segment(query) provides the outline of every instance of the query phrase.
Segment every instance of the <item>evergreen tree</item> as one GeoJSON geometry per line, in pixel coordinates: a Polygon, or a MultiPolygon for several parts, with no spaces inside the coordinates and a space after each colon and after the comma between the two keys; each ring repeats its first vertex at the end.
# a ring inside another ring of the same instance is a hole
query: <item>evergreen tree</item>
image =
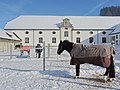
{"type": "Polygon", "coordinates": [[[110,7],[106,7],[100,10],[100,16],[120,16],[120,6],[114,6],[110,7]]]}

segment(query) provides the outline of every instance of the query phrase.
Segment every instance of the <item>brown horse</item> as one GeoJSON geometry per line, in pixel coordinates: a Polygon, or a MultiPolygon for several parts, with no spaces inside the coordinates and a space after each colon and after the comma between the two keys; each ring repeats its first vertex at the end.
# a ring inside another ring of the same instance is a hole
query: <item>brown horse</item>
{"type": "Polygon", "coordinates": [[[63,40],[65,41],[60,41],[59,45],[58,46],[57,54],[59,54],[59,55],[65,50],[69,53],[71,57],[71,62],[70,60],[71,65],[75,65],[76,67],[76,77],[74,78],[78,78],[79,76],[79,72],[80,64],[88,63],[91,64],[99,66],[104,67],[106,68],[106,72],[105,72],[104,76],[108,76],[108,80],[107,78],[108,81],[112,81],[113,78],[115,78],[115,70],[114,66],[113,53],[114,50],[110,47],[105,45],[93,45],[89,46],[89,49],[88,47],[84,47],[84,46],[80,44],[76,44],[72,42],[67,41],[69,40],[63,40]]]}

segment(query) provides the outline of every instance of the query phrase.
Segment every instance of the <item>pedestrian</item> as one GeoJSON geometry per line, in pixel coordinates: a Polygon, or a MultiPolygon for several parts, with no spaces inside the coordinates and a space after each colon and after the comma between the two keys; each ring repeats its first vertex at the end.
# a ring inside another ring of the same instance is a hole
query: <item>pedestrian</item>
{"type": "Polygon", "coordinates": [[[36,57],[40,58],[42,50],[42,46],[39,44],[37,44],[35,48],[36,56],[36,57]]]}

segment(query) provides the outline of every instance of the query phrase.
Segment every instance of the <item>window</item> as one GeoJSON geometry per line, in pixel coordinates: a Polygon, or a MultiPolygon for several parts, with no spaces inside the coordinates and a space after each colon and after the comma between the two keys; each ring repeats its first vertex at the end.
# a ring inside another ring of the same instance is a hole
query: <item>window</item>
{"type": "Polygon", "coordinates": [[[91,34],[93,34],[93,31],[88,32],[91,34]]]}
{"type": "Polygon", "coordinates": [[[27,37],[25,37],[25,43],[29,43],[29,38],[27,37]]]}
{"type": "Polygon", "coordinates": [[[43,38],[41,36],[39,39],[39,43],[43,43],[43,38]]]}
{"type": "Polygon", "coordinates": [[[111,39],[111,41],[115,41],[115,36],[112,36],[111,39]]]}
{"type": "Polygon", "coordinates": [[[76,38],[76,43],[80,43],[80,38],[78,38],[80,37],[76,38]]]}
{"type": "Polygon", "coordinates": [[[116,40],[116,45],[118,45],[118,40],[116,40]]]}
{"type": "Polygon", "coordinates": [[[29,34],[29,32],[27,31],[24,33],[29,34]]]}
{"type": "Polygon", "coordinates": [[[118,35],[116,35],[116,39],[118,39],[118,35]]]}
{"type": "Polygon", "coordinates": [[[56,38],[52,38],[52,43],[56,43],[56,38]]]}
{"type": "Polygon", "coordinates": [[[40,31],[39,34],[42,34],[42,31],[40,31]]]}
{"type": "Polygon", "coordinates": [[[105,30],[104,32],[103,30],[102,34],[106,34],[105,30]]]}
{"type": "Polygon", "coordinates": [[[93,43],[94,39],[93,41],[93,37],[90,37],[89,39],[89,43],[93,43]]]}
{"type": "Polygon", "coordinates": [[[64,31],[64,37],[68,37],[68,31],[64,31]]]}
{"type": "Polygon", "coordinates": [[[56,32],[54,31],[51,33],[56,34],[56,32]]]}
{"type": "Polygon", "coordinates": [[[78,31],[75,33],[80,34],[80,32],[78,31]]]}
{"type": "Polygon", "coordinates": [[[106,43],[106,37],[102,37],[102,43],[106,43]]]}
{"type": "Polygon", "coordinates": [[[64,28],[67,30],[69,28],[64,28]]]}

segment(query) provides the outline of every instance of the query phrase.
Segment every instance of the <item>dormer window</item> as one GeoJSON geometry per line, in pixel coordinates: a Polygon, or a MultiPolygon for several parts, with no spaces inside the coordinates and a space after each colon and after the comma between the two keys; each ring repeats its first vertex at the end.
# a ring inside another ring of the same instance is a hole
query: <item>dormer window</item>
{"type": "Polygon", "coordinates": [[[66,18],[63,20],[64,24],[64,25],[68,25],[69,24],[69,20],[70,19],[66,18]]]}
{"type": "Polygon", "coordinates": [[[62,26],[65,27],[72,27],[72,24],[71,24],[69,19],[68,18],[64,18],[66,19],[63,19],[62,26]]]}

